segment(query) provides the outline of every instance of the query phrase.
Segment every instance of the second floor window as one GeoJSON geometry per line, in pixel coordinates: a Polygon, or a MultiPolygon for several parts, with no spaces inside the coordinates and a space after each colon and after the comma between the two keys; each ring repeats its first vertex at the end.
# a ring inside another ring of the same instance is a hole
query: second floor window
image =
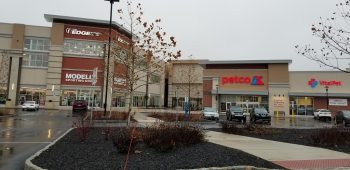
{"type": "Polygon", "coordinates": [[[71,54],[83,55],[96,56],[102,56],[103,48],[103,43],[90,41],[74,40],[73,40],[68,39],[64,41],[64,53],[71,54]]]}
{"type": "Polygon", "coordinates": [[[30,67],[48,67],[48,54],[46,53],[25,53],[25,56],[23,58],[23,66],[30,67]]]}
{"type": "Polygon", "coordinates": [[[45,52],[49,51],[50,43],[49,39],[41,38],[34,38],[26,37],[24,41],[24,50],[29,51],[41,51],[45,52]]]}

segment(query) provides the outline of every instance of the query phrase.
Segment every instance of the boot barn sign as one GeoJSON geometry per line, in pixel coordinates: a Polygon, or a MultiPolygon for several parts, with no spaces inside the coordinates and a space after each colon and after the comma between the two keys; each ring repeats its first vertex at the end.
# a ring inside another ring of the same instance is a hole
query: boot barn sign
{"type": "MultiPolygon", "coordinates": [[[[61,84],[64,85],[77,85],[92,86],[92,71],[76,71],[62,70],[61,80],[61,84]]],[[[101,76],[99,73],[97,77],[97,81],[96,85],[101,85],[101,76]]]]}

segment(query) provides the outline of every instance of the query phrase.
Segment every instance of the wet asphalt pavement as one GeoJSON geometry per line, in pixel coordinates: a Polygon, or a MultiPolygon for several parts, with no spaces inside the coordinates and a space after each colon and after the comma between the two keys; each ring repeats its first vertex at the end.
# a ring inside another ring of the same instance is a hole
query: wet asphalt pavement
{"type": "Polygon", "coordinates": [[[53,110],[44,110],[42,109],[38,111],[23,111],[18,109],[13,111],[15,111],[17,116],[9,117],[0,117],[0,170],[16,170],[23,169],[25,160],[36,152],[41,149],[60,136],[67,130],[72,126],[72,121],[76,119],[75,117],[71,117],[71,111],[53,110]]]}

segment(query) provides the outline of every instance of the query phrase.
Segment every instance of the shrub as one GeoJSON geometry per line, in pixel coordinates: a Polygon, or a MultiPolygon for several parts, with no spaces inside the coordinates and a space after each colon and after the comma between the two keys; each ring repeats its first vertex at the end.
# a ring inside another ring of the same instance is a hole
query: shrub
{"type": "Polygon", "coordinates": [[[136,145],[138,141],[137,136],[135,132],[135,128],[128,127],[130,128],[121,128],[114,133],[111,135],[113,135],[112,139],[113,141],[113,145],[117,148],[118,152],[123,153],[128,153],[130,147],[130,151],[132,151],[136,145]]]}
{"type": "Polygon", "coordinates": [[[93,112],[92,116],[93,115],[92,119],[97,120],[127,120],[128,118],[128,113],[126,112],[113,111],[112,110],[111,115],[112,116],[108,117],[110,113],[108,111],[106,117],[104,117],[104,111],[93,111],[93,112]]]}
{"type": "MultiPolygon", "coordinates": [[[[185,118],[184,113],[160,113],[154,112],[147,115],[150,117],[156,118],[162,120],[166,122],[175,122],[176,120],[176,116],[178,116],[178,121],[185,121],[185,118]]],[[[187,121],[195,122],[203,120],[203,116],[200,114],[190,114],[189,120],[187,121]]]]}
{"type": "Polygon", "coordinates": [[[315,133],[311,135],[311,139],[314,144],[321,145],[331,146],[338,145],[350,144],[350,130],[345,128],[333,127],[332,128],[328,128],[318,129],[315,133]]]}
{"type": "Polygon", "coordinates": [[[204,132],[200,127],[188,125],[189,124],[161,124],[158,126],[154,126],[146,127],[143,132],[142,134],[142,138],[145,144],[150,147],[160,151],[168,151],[174,149],[178,146],[185,145],[190,145],[198,143],[204,141],[204,132]]]}
{"type": "Polygon", "coordinates": [[[221,121],[222,130],[223,132],[228,133],[236,134],[241,130],[238,126],[237,128],[237,125],[232,122],[227,121],[223,121],[222,123],[221,121]]]}

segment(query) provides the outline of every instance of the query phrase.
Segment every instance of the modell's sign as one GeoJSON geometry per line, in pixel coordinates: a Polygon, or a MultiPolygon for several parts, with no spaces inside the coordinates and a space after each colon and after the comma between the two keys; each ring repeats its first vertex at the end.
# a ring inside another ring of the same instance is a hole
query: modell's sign
{"type": "Polygon", "coordinates": [[[314,88],[318,86],[318,85],[325,86],[342,86],[342,82],[341,81],[331,80],[318,80],[314,78],[312,78],[308,81],[308,85],[312,88],[314,88]]]}
{"type": "Polygon", "coordinates": [[[68,82],[79,82],[81,83],[92,82],[92,74],[84,74],[70,73],[66,73],[65,76],[65,81],[68,82]]]}
{"type": "Polygon", "coordinates": [[[77,35],[88,36],[92,36],[97,37],[101,35],[103,33],[91,31],[82,30],[74,28],[71,28],[69,27],[65,29],[65,32],[68,34],[77,35]]]}
{"type": "Polygon", "coordinates": [[[240,76],[232,76],[230,77],[221,77],[221,85],[230,84],[242,84],[259,85],[264,85],[263,81],[262,80],[263,76],[254,76],[250,77],[240,76]]]}

